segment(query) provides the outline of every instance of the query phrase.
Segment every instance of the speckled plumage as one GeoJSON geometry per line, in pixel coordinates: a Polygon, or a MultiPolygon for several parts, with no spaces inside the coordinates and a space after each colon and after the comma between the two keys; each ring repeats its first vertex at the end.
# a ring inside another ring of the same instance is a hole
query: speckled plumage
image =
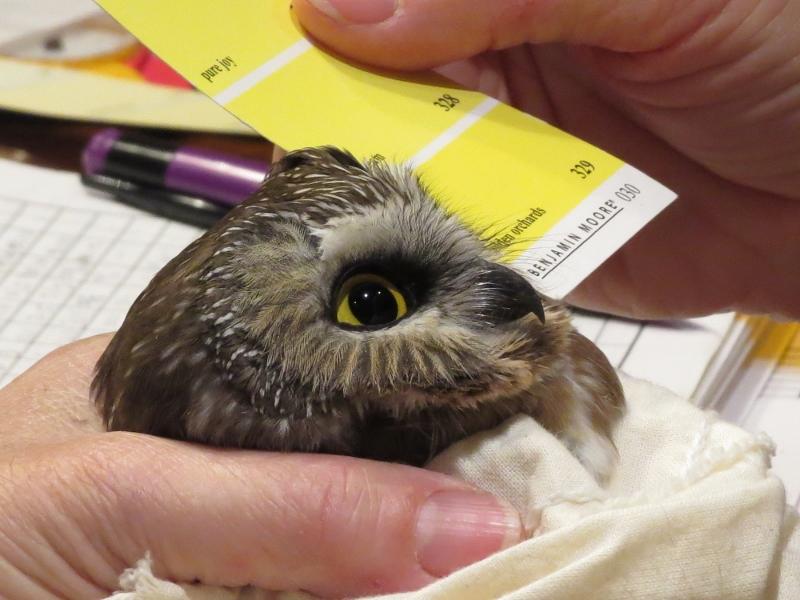
{"type": "Polygon", "coordinates": [[[420,464],[450,443],[520,412],[531,414],[558,435],[599,478],[606,477],[615,457],[609,433],[624,404],[618,379],[600,351],[571,328],[567,311],[558,303],[539,298],[521,276],[499,263],[483,242],[439,206],[411,172],[375,161],[362,164],[340,149],[320,148],[289,153],[275,168],[258,193],[236,209],[164,267],[135,302],[123,324],[99,362],[92,392],[109,427],[227,446],[341,453],[420,464]],[[369,329],[342,328],[332,316],[332,299],[341,277],[355,267],[377,269],[416,297],[414,311],[389,326],[369,329]]]}

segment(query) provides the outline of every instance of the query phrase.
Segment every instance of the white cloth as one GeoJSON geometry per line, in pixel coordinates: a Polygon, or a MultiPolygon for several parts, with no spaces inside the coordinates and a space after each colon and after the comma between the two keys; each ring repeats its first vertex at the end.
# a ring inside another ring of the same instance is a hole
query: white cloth
{"type": "MultiPolygon", "coordinates": [[[[603,490],[559,441],[530,418],[519,416],[493,430],[459,442],[434,460],[430,468],[457,476],[510,501],[525,516],[541,514],[541,523],[530,539],[415,592],[381,597],[406,600],[431,599],[633,599],[800,599],[800,528],[797,511],[785,505],[783,485],[768,469],[772,445],[767,436],[754,436],[703,411],[663,389],[638,380],[623,379],[629,410],[614,434],[621,459],[609,485],[603,490]]],[[[153,579],[145,560],[121,577],[122,591],[113,600],[251,600],[308,598],[302,594],[274,594],[252,590],[228,590],[199,586],[183,587],[153,579]]]]}

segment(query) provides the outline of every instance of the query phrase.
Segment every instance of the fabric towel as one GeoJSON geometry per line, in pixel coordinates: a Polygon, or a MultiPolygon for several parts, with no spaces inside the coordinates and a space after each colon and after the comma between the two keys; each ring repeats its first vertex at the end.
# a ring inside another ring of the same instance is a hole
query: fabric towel
{"type": "MultiPolygon", "coordinates": [[[[755,436],[702,411],[668,391],[648,383],[623,377],[629,410],[614,434],[621,460],[607,488],[600,487],[564,446],[531,418],[519,415],[497,428],[462,441],[438,456],[428,467],[461,478],[510,501],[527,518],[540,514],[540,524],[530,539],[453,574],[419,591],[380,597],[407,600],[586,599],[800,599],[800,526],[797,511],[786,505],[781,481],[769,472],[772,444],[766,435],[755,436]]],[[[125,572],[113,600],[294,600],[311,597],[301,593],[273,593],[250,589],[224,589],[207,586],[180,586],[153,578],[147,559],[125,572]]]]}

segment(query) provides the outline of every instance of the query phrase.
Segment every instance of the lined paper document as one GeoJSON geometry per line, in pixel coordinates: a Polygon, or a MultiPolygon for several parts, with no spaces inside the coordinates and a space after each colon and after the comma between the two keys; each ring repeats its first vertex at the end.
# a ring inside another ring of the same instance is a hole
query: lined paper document
{"type": "Polygon", "coordinates": [[[116,329],[121,323],[128,308],[150,279],[165,263],[202,232],[198,229],[147,215],[105,199],[92,197],[80,183],[77,175],[36,168],[0,160],[0,179],[4,184],[0,191],[0,386],[5,384],[51,350],[75,339],[116,329]]]}
{"type": "MultiPolygon", "coordinates": [[[[732,312],[688,320],[669,322],[641,322],[579,312],[575,311],[574,324],[581,333],[600,347],[615,367],[632,376],[650,381],[668,389],[685,398],[693,398],[725,341],[736,317],[732,312]]],[[[697,403],[703,405],[702,399],[697,399],[697,403]]]]}

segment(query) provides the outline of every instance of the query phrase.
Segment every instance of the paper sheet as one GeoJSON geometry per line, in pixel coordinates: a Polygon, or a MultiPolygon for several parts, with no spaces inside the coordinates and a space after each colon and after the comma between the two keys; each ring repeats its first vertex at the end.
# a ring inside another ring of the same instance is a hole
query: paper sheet
{"type": "Polygon", "coordinates": [[[0,0],[0,14],[3,18],[0,22],[0,46],[34,36],[43,35],[48,32],[93,15],[102,14],[102,10],[91,0],[0,0]]]}
{"type": "Polygon", "coordinates": [[[52,349],[79,338],[116,329],[121,323],[130,305],[157,270],[200,233],[198,229],[151,216],[107,200],[93,197],[83,187],[75,174],[40,169],[3,160],[0,164],[0,179],[4,184],[0,191],[0,387],[52,349]]]}
{"type": "Polygon", "coordinates": [[[717,355],[735,318],[732,312],[700,318],[670,322],[642,322],[580,312],[575,313],[574,322],[578,330],[601,348],[615,367],[635,377],[647,380],[667,388],[685,398],[694,398],[699,405],[703,404],[702,399],[694,397],[709,366],[717,355]]]}
{"type": "Polygon", "coordinates": [[[195,91],[106,76],[62,67],[41,65],[0,57],[0,109],[57,118],[148,127],[252,135],[252,130],[215,104],[205,96],[195,91]]]}

